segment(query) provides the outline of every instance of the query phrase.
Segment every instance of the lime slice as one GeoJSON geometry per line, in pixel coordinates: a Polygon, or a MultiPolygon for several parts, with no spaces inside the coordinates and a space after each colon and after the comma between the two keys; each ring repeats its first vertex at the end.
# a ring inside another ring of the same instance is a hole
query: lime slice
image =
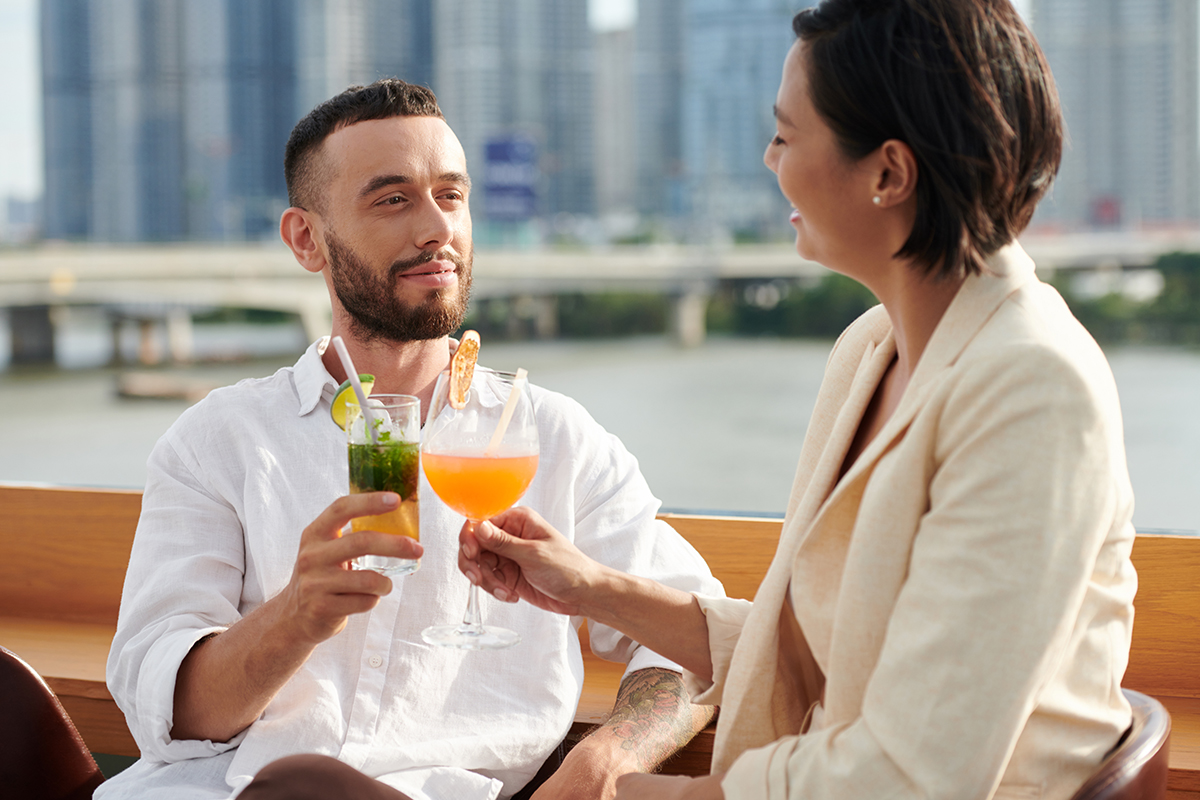
{"type": "MultiPolygon", "coordinates": [[[[348,401],[357,402],[352,382],[348,379],[339,386],[331,405],[331,416],[334,422],[344,430],[346,425],[347,410],[346,406],[348,401]]],[[[358,375],[364,394],[369,396],[374,384],[374,376],[370,374],[362,374],[358,375]]]]}

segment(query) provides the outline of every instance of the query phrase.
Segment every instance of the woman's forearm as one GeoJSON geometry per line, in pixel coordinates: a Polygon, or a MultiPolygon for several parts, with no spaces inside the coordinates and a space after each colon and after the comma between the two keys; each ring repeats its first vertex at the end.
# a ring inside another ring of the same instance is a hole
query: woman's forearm
{"type": "Polygon", "coordinates": [[[502,601],[513,602],[522,599],[548,611],[573,616],[580,615],[617,630],[658,653],[673,660],[701,678],[711,681],[712,671],[706,619],[697,599],[691,594],[642,577],[631,575],[591,559],[532,510],[518,506],[480,524],[466,523],[460,533],[459,567],[470,580],[502,601]]]}
{"type": "Polygon", "coordinates": [[[612,627],[659,654],[674,661],[704,680],[712,680],[712,668],[706,619],[695,596],[650,579],[627,574],[611,568],[605,568],[582,605],[583,614],[596,622],[612,627]]]}

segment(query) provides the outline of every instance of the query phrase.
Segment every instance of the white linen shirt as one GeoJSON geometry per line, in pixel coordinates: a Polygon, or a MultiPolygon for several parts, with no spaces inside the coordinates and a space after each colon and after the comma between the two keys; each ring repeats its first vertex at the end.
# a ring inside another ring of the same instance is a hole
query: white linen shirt
{"type": "MultiPolygon", "coordinates": [[[[139,763],[100,786],[95,798],[226,798],[237,794],[264,765],[289,754],[328,754],[418,799],[507,797],[526,784],[571,726],[581,689],[584,669],[576,629],[581,622],[521,604],[501,604],[480,593],[484,620],[518,631],[522,642],[506,650],[481,652],[429,646],[419,636],[425,626],[460,622],[467,602],[468,580],[456,569],[457,536],[464,519],[448,509],[421,479],[420,537],[425,550],[419,571],[394,580],[394,588],[372,612],[352,616],[342,632],[318,646],[254,724],[227,743],[171,739],[175,677],[181,662],[199,638],[227,628],[283,589],[292,574],[301,531],[349,486],[345,434],[329,417],[336,384],[322,364],[328,336],[311,345],[293,367],[216,391],[180,416],[150,454],[147,484],[107,670],[107,683],[143,755],[139,763]]],[[[591,557],[622,570],[660,580],[684,591],[723,594],[698,552],[655,515],[659,507],[631,455],[572,399],[534,386],[532,391],[542,449],[538,471],[521,503],[535,509],[591,557]]],[[[600,657],[627,662],[627,671],[675,665],[607,627],[591,625],[591,647],[600,657]]]]}

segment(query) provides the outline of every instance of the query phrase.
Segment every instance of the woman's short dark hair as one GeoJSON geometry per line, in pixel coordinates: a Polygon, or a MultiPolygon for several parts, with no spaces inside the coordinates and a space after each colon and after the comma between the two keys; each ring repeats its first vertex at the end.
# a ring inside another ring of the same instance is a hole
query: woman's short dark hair
{"type": "Polygon", "coordinates": [[[1028,225],[1038,201],[1047,192],[1059,167],[1064,127],[1056,90],[1041,48],[1008,0],[825,0],[816,7],[798,13],[792,22],[796,35],[805,45],[811,102],[832,129],[848,158],[861,159],[891,138],[905,142],[914,152],[918,166],[916,221],[908,239],[896,255],[913,259],[931,274],[945,277],[979,272],[985,258],[1016,237],[1028,225]]]}
{"type": "Polygon", "coordinates": [[[355,85],[317,106],[295,125],[286,144],[284,165],[289,205],[316,210],[319,206],[319,170],[316,163],[315,154],[327,137],[339,129],[363,121],[405,116],[444,117],[431,89],[393,78],[377,80],[369,86],[355,85]]]}

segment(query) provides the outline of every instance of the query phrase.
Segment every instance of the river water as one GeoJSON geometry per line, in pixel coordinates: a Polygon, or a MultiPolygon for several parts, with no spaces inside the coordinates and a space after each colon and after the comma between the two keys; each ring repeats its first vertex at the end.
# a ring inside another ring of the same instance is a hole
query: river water
{"type": "MultiPolygon", "coordinates": [[[[485,346],[483,363],[500,368],[526,367],[538,383],[577,398],[637,456],[650,485],[668,509],[781,513],[831,342],[751,339],[711,339],[696,349],[680,349],[662,337],[596,342],[491,343],[485,346]]],[[[0,372],[0,481],[141,488],[145,479],[145,460],[155,441],[190,401],[119,397],[116,387],[121,370],[93,365],[108,359],[108,331],[85,319],[64,327],[59,343],[59,363],[71,368],[39,370],[11,369],[0,372]]],[[[1124,409],[1128,461],[1138,504],[1134,520],[1139,529],[1200,530],[1200,352],[1129,347],[1108,351],[1124,409]]],[[[271,372],[292,361],[305,342],[291,326],[196,326],[196,352],[215,361],[167,373],[198,384],[221,385],[271,372]]]]}

